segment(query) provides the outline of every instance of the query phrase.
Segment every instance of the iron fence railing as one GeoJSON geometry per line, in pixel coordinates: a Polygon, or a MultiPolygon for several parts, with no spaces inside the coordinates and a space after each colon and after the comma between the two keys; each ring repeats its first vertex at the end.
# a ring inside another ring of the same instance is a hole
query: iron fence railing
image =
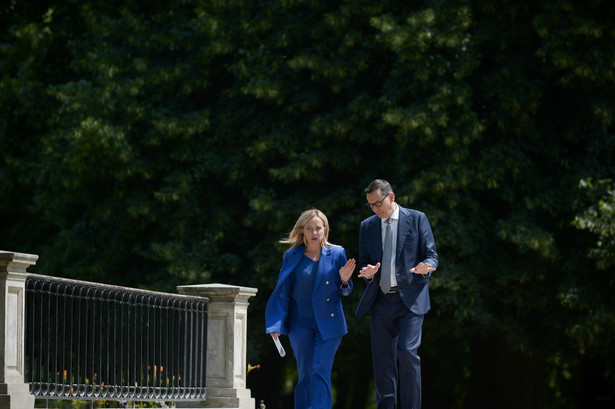
{"type": "Polygon", "coordinates": [[[30,274],[26,281],[26,381],[30,386],[30,392],[38,398],[57,399],[143,400],[203,400],[206,394],[207,318],[208,298],[162,293],[30,274]]]}

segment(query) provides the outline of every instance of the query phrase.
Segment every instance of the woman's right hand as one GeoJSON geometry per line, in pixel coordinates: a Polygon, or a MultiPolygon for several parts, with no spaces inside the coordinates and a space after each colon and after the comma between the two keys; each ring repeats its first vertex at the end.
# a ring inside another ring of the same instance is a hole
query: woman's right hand
{"type": "Polygon", "coordinates": [[[275,340],[279,339],[277,338],[282,334],[278,332],[273,332],[269,334],[273,337],[274,341],[275,340]]]}

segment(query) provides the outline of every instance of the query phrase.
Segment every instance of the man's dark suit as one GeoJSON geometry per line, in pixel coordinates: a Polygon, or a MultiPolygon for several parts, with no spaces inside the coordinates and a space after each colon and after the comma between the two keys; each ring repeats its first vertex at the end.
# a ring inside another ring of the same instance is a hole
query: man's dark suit
{"type": "MultiPolygon", "coordinates": [[[[420,361],[417,352],[421,339],[421,330],[423,315],[429,311],[430,305],[428,286],[429,278],[409,271],[421,262],[427,263],[436,268],[438,264],[438,257],[432,230],[425,214],[415,210],[404,208],[398,205],[399,211],[395,267],[398,293],[383,295],[379,287],[381,273],[380,269],[368,284],[355,313],[359,319],[370,311],[372,330],[372,355],[378,402],[378,409],[395,408],[397,384],[398,385],[396,361],[399,361],[399,380],[402,409],[420,409],[421,399],[420,361]]],[[[382,240],[381,220],[376,214],[362,221],[360,228],[359,255],[359,269],[369,264],[375,265],[382,260],[383,245],[382,240]]]]}

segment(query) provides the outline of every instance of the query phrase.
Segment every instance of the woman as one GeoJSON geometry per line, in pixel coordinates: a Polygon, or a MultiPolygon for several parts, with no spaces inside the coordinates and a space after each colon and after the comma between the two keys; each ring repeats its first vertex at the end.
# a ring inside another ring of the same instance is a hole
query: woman
{"type": "Polygon", "coordinates": [[[266,309],[266,331],[276,340],[281,334],[288,335],[297,364],[299,379],[295,389],[295,409],[316,408],[330,409],[332,405],[331,390],[331,372],[335,355],[343,336],[348,332],[340,297],[349,295],[352,291],[351,277],[356,264],[355,259],[347,260],[344,248],[328,243],[329,226],[326,216],[316,208],[302,212],[287,238],[279,242],[290,244],[290,249],[285,253],[277,284],[269,299],[266,309]]]}

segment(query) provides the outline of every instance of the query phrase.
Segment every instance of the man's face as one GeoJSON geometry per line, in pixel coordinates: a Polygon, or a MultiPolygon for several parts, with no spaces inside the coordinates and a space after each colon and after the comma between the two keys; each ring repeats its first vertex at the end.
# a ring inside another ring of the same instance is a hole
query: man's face
{"type": "Polygon", "coordinates": [[[385,196],[382,193],[380,189],[379,189],[367,194],[366,195],[367,202],[370,204],[370,207],[375,214],[382,219],[386,219],[390,217],[395,210],[396,206],[394,202],[395,196],[393,192],[391,192],[385,196]]]}

